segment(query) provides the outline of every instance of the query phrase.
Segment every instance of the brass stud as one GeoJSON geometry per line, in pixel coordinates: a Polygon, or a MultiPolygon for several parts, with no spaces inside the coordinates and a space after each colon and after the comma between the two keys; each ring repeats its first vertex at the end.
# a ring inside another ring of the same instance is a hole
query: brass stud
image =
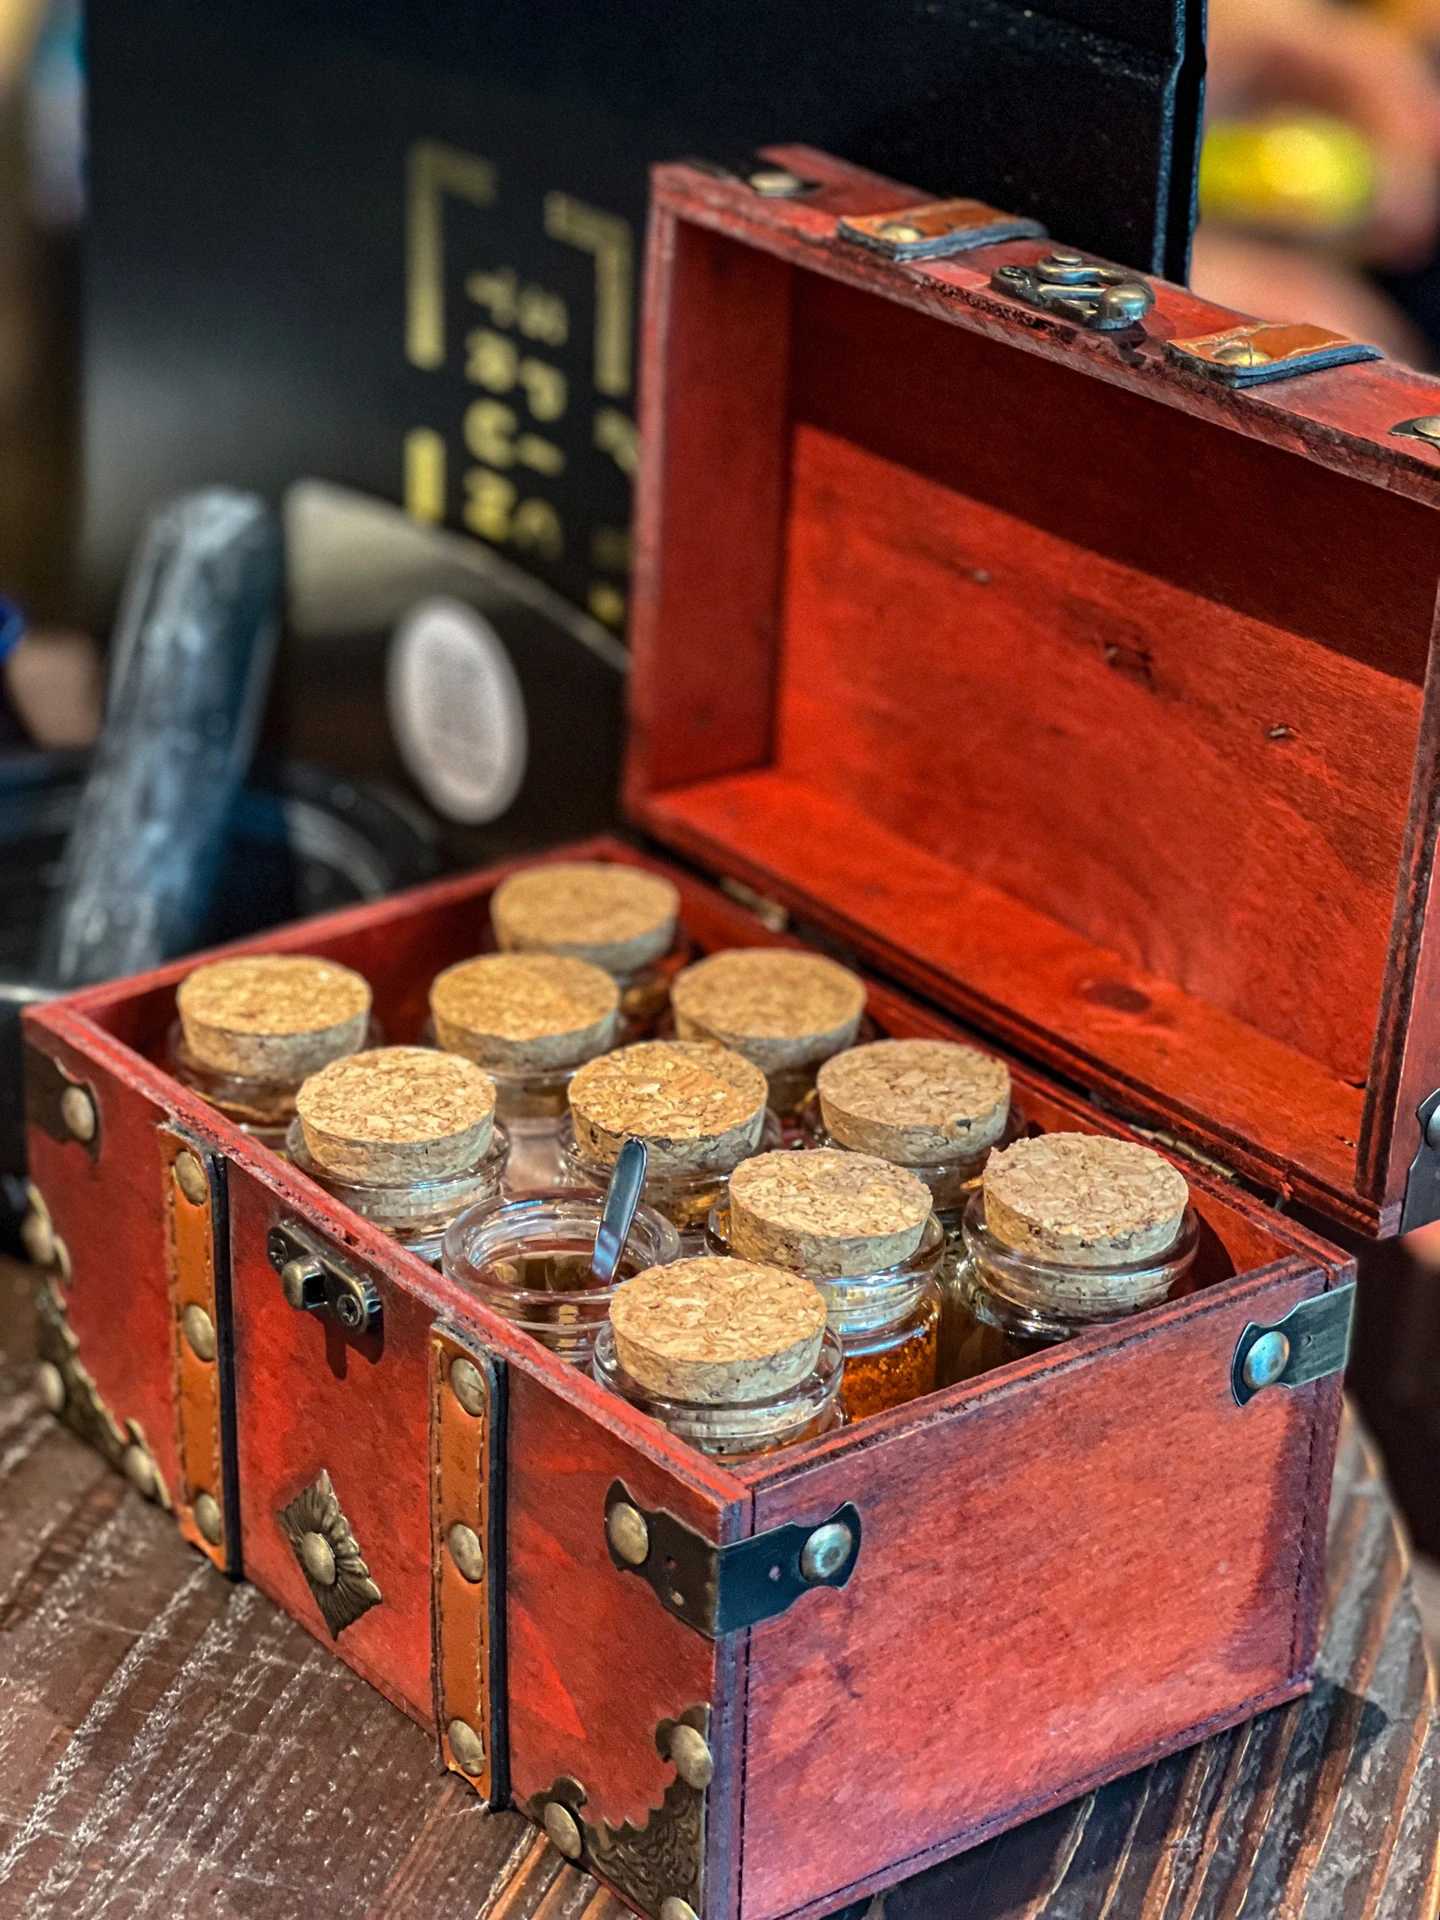
{"type": "Polygon", "coordinates": [[[485,1565],[483,1548],[475,1530],[463,1523],[454,1523],[447,1532],[447,1544],[452,1560],[464,1579],[473,1584],[483,1579],[485,1565]]]}
{"type": "Polygon", "coordinates": [[[457,1718],[448,1722],[447,1737],[452,1754],[467,1774],[476,1775],[482,1773],[485,1763],[485,1749],[480,1735],[464,1720],[457,1718]]]}
{"type": "Polygon", "coordinates": [[[920,241],[924,237],[922,231],[916,226],[910,223],[901,221],[886,221],[877,228],[878,236],[897,244],[907,244],[920,241]]]}
{"type": "Polygon", "coordinates": [[[1247,1353],[1242,1370],[1243,1381],[1251,1390],[1257,1392],[1273,1384],[1280,1379],[1290,1358],[1291,1348],[1287,1335],[1273,1328],[1256,1340],[1247,1353]]]}
{"type": "Polygon", "coordinates": [[[854,1538],[849,1527],[842,1521],[832,1521],[815,1529],[807,1539],[801,1553],[800,1570],[808,1581],[817,1582],[831,1578],[844,1565],[854,1546],[854,1538]]]}
{"type": "Polygon", "coordinates": [[[59,1414],[66,1404],[67,1394],[64,1378],[59,1368],[49,1361],[39,1363],[36,1372],[36,1382],[43,1404],[53,1414],[59,1414]]]}
{"type": "Polygon", "coordinates": [[[650,1544],[647,1522],[639,1510],[628,1502],[619,1502],[608,1510],[606,1517],[606,1533],[611,1546],[618,1557],[627,1565],[637,1567],[643,1564],[648,1556],[650,1544]]]}
{"type": "Polygon", "coordinates": [[[662,1901],[659,1914],[659,1920],[698,1920],[698,1916],[692,1906],[680,1896],[670,1895],[662,1901]]]}
{"type": "Polygon", "coordinates": [[[583,1838],[578,1824],[572,1813],[561,1802],[552,1800],[545,1807],[543,1821],[546,1834],[555,1846],[567,1859],[578,1860],[583,1852],[583,1838]]]}
{"type": "Polygon", "coordinates": [[[137,1443],[132,1443],[126,1448],[122,1458],[122,1466],[127,1478],[139,1493],[148,1500],[156,1496],[158,1483],[154,1465],[147,1451],[137,1443]]]}
{"type": "Polygon", "coordinates": [[[324,1587],[333,1586],[338,1576],[333,1548],[325,1535],[317,1531],[308,1531],[302,1536],[299,1551],[304,1570],[314,1585],[324,1587]]]}
{"type": "Polygon", "coordinates": [[[93,1098],[88,1089],[77,1083],[66,1087],[60,1101],[60,1114],[68,1130],[76,1140],[87,1144],[94,1140],[97,1128],[97,1117],[93,1098]]]}
{"type": "Polygon", "coordinates": [[[1440,446],[1440,415],[1413,417],[1400,422],[1389,429],[1390,434],[1416,438],[1433,446],[1440,446]]]}
{"type": "Polygon", "coordinates": [[[223,1536],[223,1526],[220,1508],[213,1496],[207,1492],[201,1492],[193,1502],[193,1513],[196,1524],[203,1538],[213,1546],[219,1546],[223,1536]]]}
{"type": "Polygon", "coordinates": [[[797,193],[804,183],[797,175],[787,169],[769,168],[757,170],[749,175],[749,186],[757,193],[765,197],[784,197],[797,193]]]}
{"type": "Polygon", "coordinates": [[[202,1361],[209,1362],[214,1360],[216,1353],[216,1336],[214,1324],[209,1314],[197,1303],[192,1303],[184,1309],[181,1320],[183,1335],[193,1354],[202,1361]]]}
{"type": "Polygon", "coordinates": [[[174,1162],[174,1174],[178,1185],[185,1198],[193,1205],[200,1206],[207,1204],[209,1197],[209,1188],[204,1169],[198,1157],[188,1149],[180,1151],[174,1162]]]}
{"type": "Polygon", "coordinates": [[[485,1412],[485,1388],[482,1374],[472,1361],[462,1356],[452,1362],[449,1376],[452,1389],[462,1408],[477,1419],[485,1412]]]}
{"type": "Polygon", "coordinates": [[[21,1229],[22,1243],[31,1262],[37,1267],[46,1268],[54,1263],[56,1241],[51,1218],[37,1198],[32,1198],[31,1206],[24,1217],[21,1229]]]}
{"type": "Polygon", "coordinates": [[[702,1790],[709,1785],[713,1777],[713,1757],[706,1738],[694,1727],[682,1722],[672,1732],[669,1744],[669,1755],[682,1781],[696,1790],[702,1790]]]}

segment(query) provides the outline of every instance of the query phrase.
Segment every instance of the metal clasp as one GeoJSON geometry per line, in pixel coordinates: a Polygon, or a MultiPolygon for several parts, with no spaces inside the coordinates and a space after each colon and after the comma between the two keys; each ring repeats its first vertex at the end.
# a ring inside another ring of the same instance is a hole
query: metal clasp
{"type": "Polygon", "coordinates": [[[1342,1371],[1348,1362],[1356,1287],[1352,1282],[1299,1303],[1281,1321],[1268,1325],[1247,1323],[1237,1342],[1231,1365],[1231,1388],[1236,1404],[1243,1407],[1259,1393],[1273,1386],[1295,1389],[1342,1371]]]}
{"type": "Polygon", "coordinates": [[[328,1313],[349,1336],[356,1337],[379,1332],[383,1305],[377,1288],[371,1280],[352,1271],[317,1240],[292,1222],[271,1227],[267,1240],[267,1253],[271,1264],[279,1276],[286,1301],[299,1312],[328,1313]]]}
{"type": "Polygon", "coordinates": [[[1084,258],[1080,253],[1056,250],[1031,266],[1001,265],[992,276],[991,289],[1096,331],[1123,331],[1140,325],[1154,305],[1155,296],[1150,284],[1133,271],[1084,258]]]}
{"type": "Polygon", "coordinates": [[[1037,221],[1003,211],[975,199],[938,200],[881,214],[846,216],[837,223],[838,236],[896,261],[942,258],[1016,240],[1047,238],[1045,227],[1037,221]]]}

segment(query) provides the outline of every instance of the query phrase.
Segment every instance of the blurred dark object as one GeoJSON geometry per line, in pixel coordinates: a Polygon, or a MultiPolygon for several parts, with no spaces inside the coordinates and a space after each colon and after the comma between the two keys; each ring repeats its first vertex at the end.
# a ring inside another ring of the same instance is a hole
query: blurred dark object
{"type": "MultiPolygon", "coordinates": [[[[380,788],[359,786],[302,762],[259,767],[232,808],[223,862],[238,884],[217,889],[192,944],[200,948],[233,939],[270,925],[382,896],[435,875],[440,864],[426,824],[402,802],[380,788]]],[[[88,763],[86,754],[71,753],[0,758],[0,958],[0,1173],[14,1177],[24,1165],[19,1092],[19,1008],[45,994],[36,980],[36,938],[59,885],[64,848],[79,809],[88,763]]]]}
{"type": "MultiPolygon", "coordinates": [[[[145,503],[220,473],[275,500],[292,481],[317,476],[484,541],[618,635],[624,626],[634,442],[636,289],[649,164],[693,152],[746,168],[757,145],[806,139],[927,190],[962,191],[1044,219],[1057,236],[1132,265],[1184,275],[1195,177],[1203,55],[1199,4],[1066,0],[1042,8],[1000,0],[837,0],[753,9],[700,0],[682,11],[641,0],[586,11],[559,0],[396,7],[387,0],[269,0],[199,8],[187,0],[94,0],[88,10],[91,205],[85,326],[86,568],[90,608],[102,622],[145,503]]],[[[338,643],[323,657],[304,640],[285,663],[283,721],[297,739],[329,727],[338,643]]],[[[379,773],[396,757],[380,705],[347,694],[337,746],[347,767],[379,773]]],[[[578,730],[568,670],[529,692],[531,726],[578,730]]]]}
{"type": "Polygon", "coordinates": [[[40,938],[37,970],[45,985],[65,989],[135,972],[193,948],[218,878],[232,806],[250,763],[273,660],[280,608],[283,561],[278,520],[255,495],[209,487],[171,502],[151,518],[129,576],[113,645],[106,716],[40,938]]]}
{"type": "Polygon", "coordinates": [[[1403,1238],[1359,1247],[1359,1309],[1347,1382],[1384,1454],[1389,1477],[1417,1548],[1431,1556],[1440,1556],[1440,1294],[1440,1224],[1403,1238]]]}

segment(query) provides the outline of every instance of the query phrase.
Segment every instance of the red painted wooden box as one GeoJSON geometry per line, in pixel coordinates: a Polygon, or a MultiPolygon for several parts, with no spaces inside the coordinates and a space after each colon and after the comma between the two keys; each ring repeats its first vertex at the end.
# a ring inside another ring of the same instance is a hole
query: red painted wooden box
{"type": "MultiPolygon", "coordinates": [[[[1440,409],[1440,386],[1383,364],[1348,364],[1238,391],[1225,379],[1265,364],[1243,341],[1199,361],[1174,345],[1237,320],[1167,285],[1139,330],[1091,331],[1082,294],[1037,308],[995,269],[1038,262],[1046,243],[1015,237],[945,258],[889,258],[921,220],[857,244],[838,221],[906,206],[913,194],[800,150],[781,156],[810,184],[791,198],[694,166],[659,173],[651,245],[629,812],[649,841],[590,850],[672,871],[698,948],[818,935],[869,972],[875,1023],[891,1034],[977,1034],[1016,1060],[1018,1101],[1036,1124],[1147,1132],[1185,1158],[1204,1229],[1199,1291],[1039,1357],[734,1472],[709,1463],[492,1316],[179,1087],[160,1064],[181,966],[72,997],[30,1020],[30,1113],[52,1400],[157,1499],[215,1564],[251,1579],[438,1737],[443,1760],[495,1802],[510,1797],[640,1910],[667,1920],[766,1920],[822,1912],[1305,1688],[1314,1645],[1350,1266],[1272,1204],[1291,1197],[1368,1231],[1388,1231],[1430,1176],[1415,1114],[1440,1079],[1436,937],[1425,921],[1435,843],[1436,451],[1393,426],[1440,409]],[[364,1333],[286,1303],[276,1264],[305,1248],[376,1317],[364,1333]],[[1258,1331],[1285,1321],[1292,1341],[1286,1373],[1247,1400],[1235,1371],[1258,1331]],[[638,1570],[607,1542],[607,1509],[623,1499],[647,1521],[638,1570]],[[832,1568],[811,1537],[838,1513],[851,1545],[832,1568]],[[738,882],[794,914],[788,932],[735,898],[738,882]],[[293,1542],[318,1528],[334,1550],[323,1580],[293,1542]],[[456,1559],[453,1528],[472,1527],[485,1552],[456,1559]]],[[[365,972],[391,1039],[417,1036],[432,975],[485,944],[490,872],[271,935],[256,948],[326,953],[365,972]]]]}

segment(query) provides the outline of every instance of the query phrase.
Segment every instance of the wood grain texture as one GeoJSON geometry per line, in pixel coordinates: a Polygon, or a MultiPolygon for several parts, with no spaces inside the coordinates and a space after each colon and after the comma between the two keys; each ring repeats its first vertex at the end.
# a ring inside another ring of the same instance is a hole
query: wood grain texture
{"type": "MultiPolygon", "coordinates": [[[[621,1920],[621,1905],[563,1862],[517,1814],[486,1815],[463,1782],[438,1770],[433,1742],[254,1590],[228,1584],[185,1546],[172,1525],[43,1412],[30,1384],[29,1277],[9,1268],[0,1277],[0,1909],[40,1920],[117,1920],[144,1913],[242,1920],[310,1920],[320,1902],[333,1920],[432,1920],[437,1912],[483,1913],[504,1920],[621,1920]]],[[[970,1920],[1393,1920],[1429,1920],[1440,1894],[1440,1737],[1433,1722],[1433,1692],[1393,1512],[1372,1461],[1351,1431],[1338,1460],[1329,1561],[1328,1621],[1316,1690],[1306,1698],[1073,1803],[892,1890],[882,1905],[890,1920],[954,1913],[970,1920]]]]}

